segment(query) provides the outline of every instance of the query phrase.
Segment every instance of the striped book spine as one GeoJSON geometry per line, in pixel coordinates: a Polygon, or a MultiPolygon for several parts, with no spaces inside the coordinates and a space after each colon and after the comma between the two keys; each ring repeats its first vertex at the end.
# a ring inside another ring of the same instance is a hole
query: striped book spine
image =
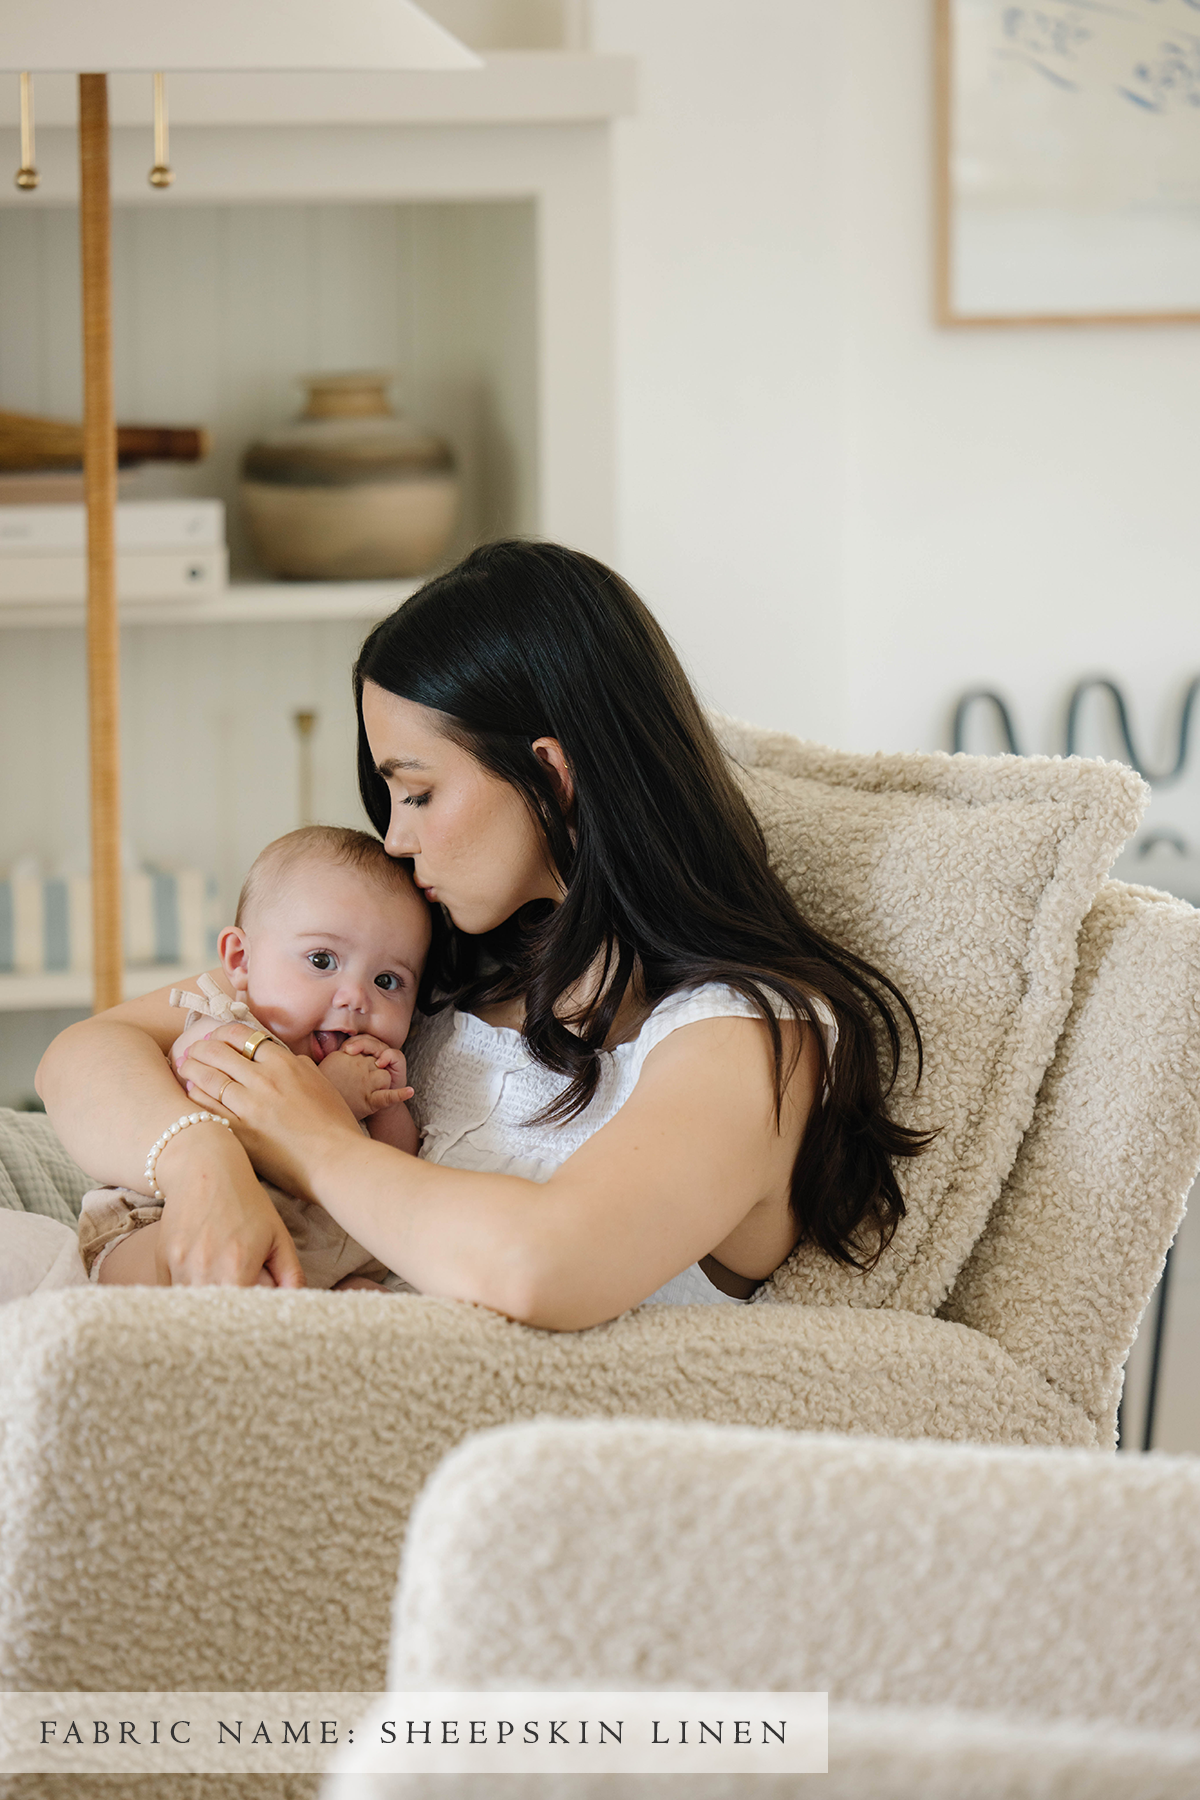
{"type": "MultiPolygon", "coordinates": [[[[126,872],[124,880],[125,950],[128,965],[181,964],[198,971],[214,963],[219,932],[218,888],[214,877],[194,869],[169,869],[151,865],[126,872]]],[[[92,965],[91,888],[88,876],[45,877],[16,874],[0,881],[0,973],[89,972],[92,965]]]]}

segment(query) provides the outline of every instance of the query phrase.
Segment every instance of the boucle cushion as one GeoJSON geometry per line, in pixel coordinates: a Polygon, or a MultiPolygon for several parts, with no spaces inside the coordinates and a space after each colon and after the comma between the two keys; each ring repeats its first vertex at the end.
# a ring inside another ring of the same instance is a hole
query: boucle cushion
{"type": "Polygon", "coordinates": [[[1073,1005],[1039,1096],[1036,1115],[1001,1194],[941,1314],[986,1334],[1087,1411],[1111,1443],[1115,1428],[1122,1367],[1200,1163],[1200,912],[1168,895],[1111,881],[1104,884],[1082,927],[1073,1005]]]}
{"type": "MultiPolygon", "coordinates": [[[[1193,1622],[1200,1597],[1200,1459],[885,1443],[875,1440],[647,1422],[541,1423],[477,1435],[442,1462],[418,1501],[406,1545],[388,1670],[390,1687],[825,1690],[830,1694],[830,1770],[810,1791],[839,1800],[1187,1800],[1200,1791],[1200,1652],[1193,1622]]],[[[706,1800],[796,1800],[810,1790],[804,1777],[653,1777],[509,1778],[492,1786],[514,1800],[652,1800],[663,1793],[704,1794],[706,1800]]],[[[372,1760],[361,1732],[323,1800],[416,1800],[435,1784],[365,1773],[372,1760]]],[[[439,1777],[438,1800],[464,1800],[479,1789],[466,1778],[439,1777]]]]}
{"type": "Polygon", "coordinates": [[[851,755],[722,719],[716,726],[765,831],[772,858],[805,915],[818,929],[895,980],[915,1011],[924,1041],[924,1076],[914,1092],[915,1056],[906,1051],[891,1108],[901,1123],[940,1133],[928,1153],[898,1171],[908,1211],[889,1248],[866,1275],[840,1266],[808,1245],[797,1249],[759,1296],[764,1301],[895,1307],[929,1313],[940,1305],[977,1238],[1015,1157],[1070,1004],[1078,933],[1101,880],[1141,816],[1149,790],[1132,770],[1121,764],[1080,759],[950,756],[945,754],[851,755]]]}
{"type": "Polygon", "coordinates": [[[579,1687],[824,1692],[838,1705],[962,1708],[1049,1720],[1095,1719],[1125,1728],[1200,1732],[1200,1457],[1110,1457],[1083,1450],[951,1445],[666,1422],[593,1420],[513,1425],[474,1436],[443,1460],[412,1511],[395,1608],[389,1671],[390,1687],[579,1687]]]}

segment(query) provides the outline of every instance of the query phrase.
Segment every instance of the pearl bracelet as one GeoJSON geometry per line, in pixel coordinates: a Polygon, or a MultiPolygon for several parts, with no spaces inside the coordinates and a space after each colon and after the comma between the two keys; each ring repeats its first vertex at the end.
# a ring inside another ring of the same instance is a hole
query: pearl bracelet
{"type": "Polygon", "coordinates": [[[212,1122],[233,1130],[228,1119],[207,1111],[200,1111],[184,1115],[170,1126],[150,1148],[147,1157],[144,1179],[151,1195],[158,1201],[165,1201],[165,1196],[156,1185],[156,1167],[159,1155],[174,1136],[191,1125],[203,1122],[212,1122]]]}

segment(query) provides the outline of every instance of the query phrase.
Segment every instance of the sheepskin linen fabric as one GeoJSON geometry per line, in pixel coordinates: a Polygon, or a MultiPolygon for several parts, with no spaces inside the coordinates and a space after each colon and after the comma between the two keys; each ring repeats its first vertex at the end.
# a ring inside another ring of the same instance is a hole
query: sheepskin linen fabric
{"type": "Polygon", "coordinates": [[[744,790],[763,827],[772,860],[806,917],[825,934],[866,960],[897,984],[914,1009],[924,1040],[924,1075],[919,1087],[910,1043],[891,1104],[900,1123],[940,1132],[928,1154],[898,1170],[908,1212],[890,1245],[867,1276],[841,1266],[809,1246],[800,1247],[761,1292],[760,1301],[891,1306],[931,1313],[944,1301],[1012,1166],[1069,1007],[1079,927],[1106,872],[1141,816],[1150,790],[1126,765],[1081,759],[949,756],[944,754],[851,755],[728,720],[716,720],[720,740],[741,771],[744,790]]]}
{"type": "Polygon", "coordinates": [[[1012,1173],[941,1314],[982,1331],[1088,1412],[1103,1440],[1113,1441],[1125,1358],[1147,1300],[1146,1270],[1157,1278],[1200,1162],[1200,912],[1163,894],[1108,881],[1083,923],[1073,1005],[1012,1173]]]}
{"type": "Polygon", "coordinates": [[[382,1686],[390,1604],[409,1507],[438,1462],[470,1433],[515,1419],[631,1416],[1047,1444],[1096,1442],[1087,1417],[979,1332],[891,1310],[649,1307],[577,1335],[535,1331],[458,1302],[368,1294],[224,1289],[128,1289],[91,1286],[17,1301],[0,1309],[0,1406],[5,1482],[0,1558],[0,1688],[141,1687],[368,1690],[382,1686]]]}
{"type": "MultiPolygon", "coordinates": [[[[848,1796],[1087,1796],[1094,1800],[1196,1792],[1200,1760],[1200,1458],[1106,1458],[1071,1451],[992,1449],[670,1424],[594,1423],[521,1425],[475,1437],[445,1461],[418,1501],[405,1550],[388,1675],[389,1688],[678,1687],[829,1692],[831,1773],[818,1790],[848,1796]]],[[[642,1782],[511,1780],[513,1797],[658,1793],[662,1777],[642,1782]]],[[[410,1800],[418,1784],[375,1777],[369,1800],[410,1800]]],[[[808,1792],[804,1778],[762,1780],[765,1795],[808,1792]]],[[[364,1789],[332,1779],[323,1800],[351,1800],[364,1789]]],[[[713,1781],[697,1790],[733,1796],[737,1784],[713,1781]]]]}
{"type": "Polygon", "coordinates": [[[447,1458],[415,1507],[403,1561],[387,1685],[460,1687],[585,1686],[825,1691],[839,1704],[962,1708],[1047,1721],[1093,1718],[1136,1729],[1200,1731],[1200,1457],[1099,1457],[1083,1451],[960,1446],[665,1422],[538,1422],[478,1435],[447,1458]]]}

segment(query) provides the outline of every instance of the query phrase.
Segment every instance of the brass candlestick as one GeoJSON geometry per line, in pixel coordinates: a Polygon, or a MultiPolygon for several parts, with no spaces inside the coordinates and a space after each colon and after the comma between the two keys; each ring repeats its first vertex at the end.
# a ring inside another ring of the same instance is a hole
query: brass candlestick
{"type": "Polygon", "coordinates": [[[316,726],[318,715],[315,709],[301,709],[293,713],[293,722],[299,739],[298,764],[298,801],[299,823],[302,827],[314,823],[313,810],[313,784],[312,737],[316,726]]]}
{"type": "Polygon", "coordinates": [[[37,188],[40,178],[34,163],[34,126],[32,78],[30,72],[21,72],[20,78],[21,150],[21,165],[14,178],[18,189],[27,191],[37,188]]]}

